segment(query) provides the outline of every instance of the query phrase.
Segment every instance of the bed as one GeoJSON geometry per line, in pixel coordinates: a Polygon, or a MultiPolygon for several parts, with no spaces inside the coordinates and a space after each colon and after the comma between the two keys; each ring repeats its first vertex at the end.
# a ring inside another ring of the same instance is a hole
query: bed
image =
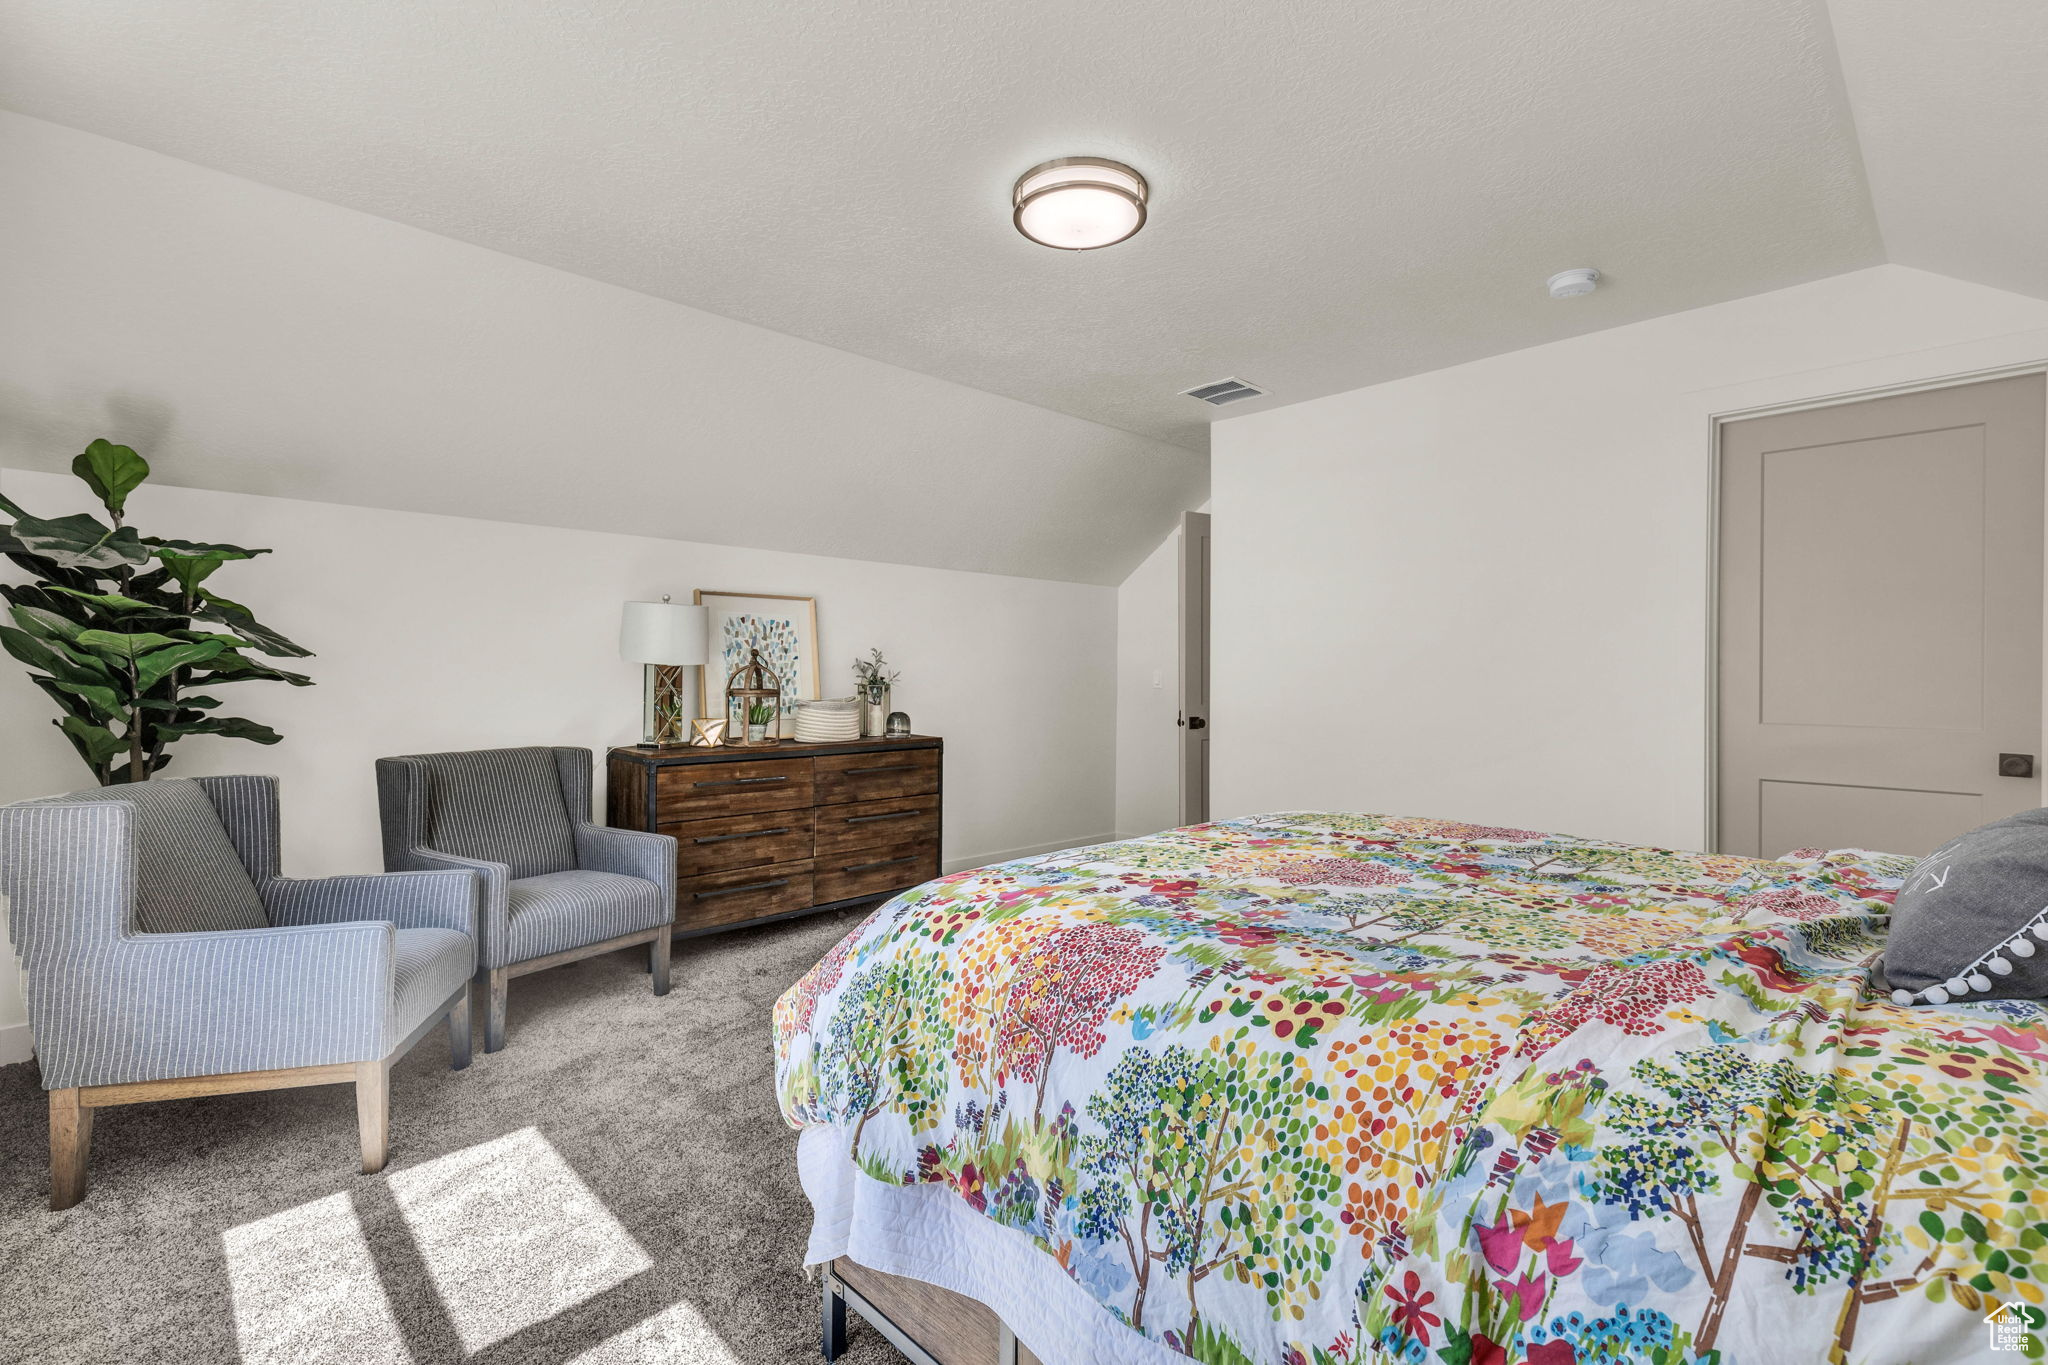
{"type": "Polygon", "coordinates": [[[1984,1358],[2002,1325],[2039,1326],[2048,1239],[2048,1025],[2031,1001],[1902,1008],[1868,989],[1892,897],[1912,860],[1869,852],[1804,850],[1767,863],[1422,818],[1292,813],[1208,824],[943,877],[885,903],[778,1002],[778,1093],[816,1214],[808,1259],[824,1267],[827,1348],[849,1301],[920,1359],[1116,1365],[1587,1362],[1935,1362],[1984,1358]]]}

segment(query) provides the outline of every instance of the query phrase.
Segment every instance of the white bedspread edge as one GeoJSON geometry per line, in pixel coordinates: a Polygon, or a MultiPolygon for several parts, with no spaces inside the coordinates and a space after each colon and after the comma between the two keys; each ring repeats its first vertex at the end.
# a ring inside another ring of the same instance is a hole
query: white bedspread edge
{"type": "Polygon", "coordinates": [[[1045,1365],[1188,1365],[1188,1359],[1131,1329],[1098,1304],[1025,1234],[979,1215],[950,1190],[933,1184],[899,1186],[882,1183],[859,1171],[848,1155],[849,1138],[836,1127],[806,1127],[799,1136],[799,1176],[815,1213],[805,1261],[810,1266],[843,1255],[879,1272],[915,1278],[970,1297],[990,1307],[1045,1365]]]}

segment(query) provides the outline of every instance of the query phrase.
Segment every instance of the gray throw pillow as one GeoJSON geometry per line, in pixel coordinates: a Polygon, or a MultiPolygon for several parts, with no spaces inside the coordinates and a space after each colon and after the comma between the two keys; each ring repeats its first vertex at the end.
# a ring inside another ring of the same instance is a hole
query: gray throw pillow
{"type": "Polygon", "coordinates": [[[1904,1005],[1979,998],[2048,1000],[2048,808],[1997,821],[1955,838],[1917,864],[1896,897],[1887,946],[1880,969],[1894,1002],[1904,1005]]]}

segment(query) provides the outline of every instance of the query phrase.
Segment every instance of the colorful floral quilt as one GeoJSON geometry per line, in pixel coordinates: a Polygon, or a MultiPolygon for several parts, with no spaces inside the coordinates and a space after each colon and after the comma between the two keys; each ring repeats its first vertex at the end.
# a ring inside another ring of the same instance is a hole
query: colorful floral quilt
{"type": "Polygon", "coordinates": [[[1806,850],[1769,863],[1422,819],[1288,813],[1201,826],[943,877],[887,903],[784,996],[775,1012],[780,1100],[792,1125],[836,1125],[873,1180],[940,1183],[988,1219],[1021,1232],[1131,1331],[1214,1365],[1711,1363],[1715,1365],[2039,1358],[2048,1242],[2048,1025],[2033,1002],[1897,1007],[1866,986],[1906,857],[1806,850]]]}

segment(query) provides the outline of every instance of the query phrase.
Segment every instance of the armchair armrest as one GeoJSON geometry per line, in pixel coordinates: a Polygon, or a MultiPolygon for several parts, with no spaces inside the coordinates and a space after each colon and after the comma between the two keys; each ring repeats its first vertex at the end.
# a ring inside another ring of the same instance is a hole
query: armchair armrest
{"type": "Polygon", "coordinates": [[[477,936],[481,877],[473,868],[456,870],[347,875],[316,879],[271,878],[258,887],[272,924],[297,926],[365,921],[389,921],[401,929],[442,928],[477,936]]]}
{"type": "Polygon", "coordinates": [[[477,903],[474,934],[479,965],[489,967],[504,965],[500,958],[509,937],[509,866],[503,863],[467,858],[415,845],[394,853],[387,850],[387,865],[402,864],[392,870],[413,873],[468,872],[472,877],[477,903]]]}
{"type": "Polygon", "coordinates": [[[654,883],[661,888],[666,902],[672,907],[675,900],[677,865],[677,840],[671,836],[579,822],[573,829],[579,866],[584,869],[637,877],[654,883]]]}
{"type": "Polygon", "coordinates": [[[391,1048],[394,930],[388,923],[360,922],[207,932],[124,935],[107,961],[96,996],[101,1004],[118,999],[120,1008],[93,1008],[84,1000],[75,1024],[91,1038],[75,1038],[63,1049],[66,1075],[45,1078],[45,1086],[89,1085],[365,1061],[382,1057],[391,1048]]]}

